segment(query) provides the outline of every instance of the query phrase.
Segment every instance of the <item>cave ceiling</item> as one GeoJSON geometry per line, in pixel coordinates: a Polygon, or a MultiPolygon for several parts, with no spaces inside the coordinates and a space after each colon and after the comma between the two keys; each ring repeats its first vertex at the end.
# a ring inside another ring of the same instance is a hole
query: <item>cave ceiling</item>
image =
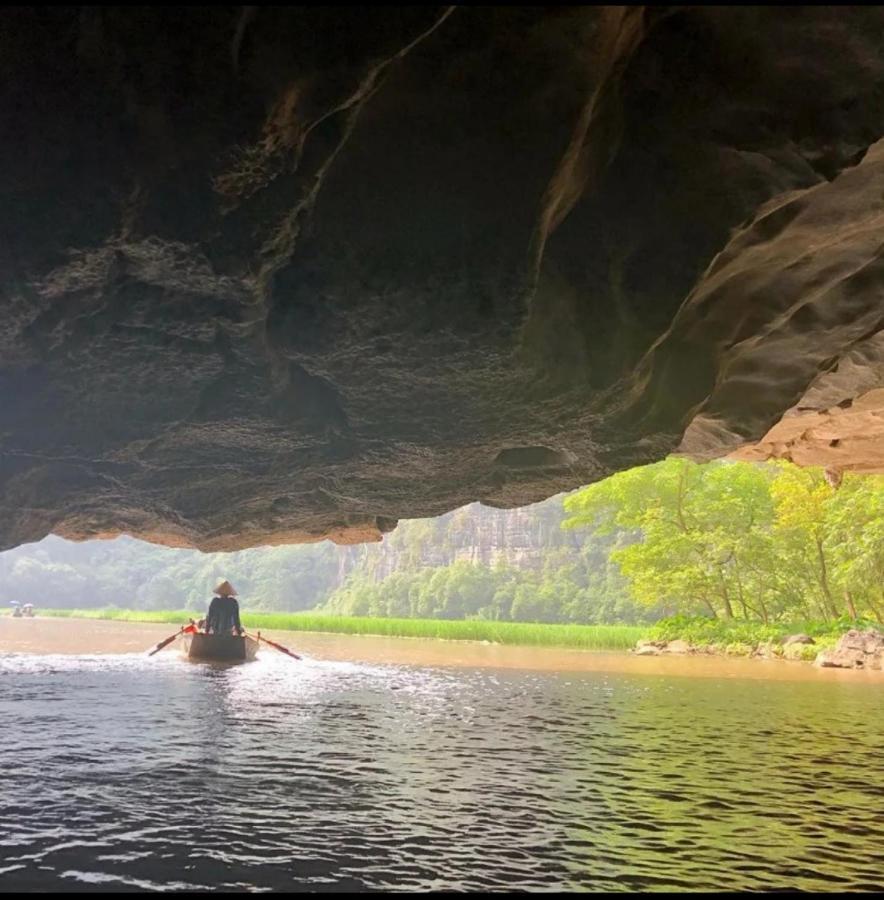
{"type": "Polygon", "coordinates": [[[79,540],[125,533],[162,543],[213,550],[329,538],[341,543],[378,539],[402,518],[434,516],[476,500],[498,508],[526,504],[678,451],[696,458],[781,458],[857,471],[884,471],[884,10],[874,7],[419,7],[9,7],[0,34],[0,546],[9,547],[54,533],[79,540]]]}

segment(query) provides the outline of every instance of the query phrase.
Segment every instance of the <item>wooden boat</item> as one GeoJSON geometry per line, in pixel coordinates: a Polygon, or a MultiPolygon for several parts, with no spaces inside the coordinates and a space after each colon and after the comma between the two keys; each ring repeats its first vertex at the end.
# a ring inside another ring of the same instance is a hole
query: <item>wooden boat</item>
{"type": "Polygon", "coordinates": [[[183,634],[183,650],[190,659],[209,661],[218,661],[229,662],[254,660],[258,647],[258,641],[246,636],[206,634],[183,634]]]}

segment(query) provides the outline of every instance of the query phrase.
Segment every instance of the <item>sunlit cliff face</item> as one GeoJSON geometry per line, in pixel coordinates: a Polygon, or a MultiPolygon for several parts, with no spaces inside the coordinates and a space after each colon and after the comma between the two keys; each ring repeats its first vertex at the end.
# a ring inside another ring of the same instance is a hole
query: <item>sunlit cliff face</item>
{"type": "Polygon", "coordinates": [[[50,532],[80,538],[126,533],[164,543],[220,550],[271,542],[376,540],[402,517],[432,516],[477,499],[497,507],[531,502],[677,450],[704,458],[739,452],[869,470],[884,465],[880,392],[884,385],[884,266],[880,255],[884,172],[884,10],[876,8],[230,8],[9,9],[1,34],[0,290],[0,547],[38,539],[50,532]],[[787,412],[788,438],[770,431],[787,412]]]}

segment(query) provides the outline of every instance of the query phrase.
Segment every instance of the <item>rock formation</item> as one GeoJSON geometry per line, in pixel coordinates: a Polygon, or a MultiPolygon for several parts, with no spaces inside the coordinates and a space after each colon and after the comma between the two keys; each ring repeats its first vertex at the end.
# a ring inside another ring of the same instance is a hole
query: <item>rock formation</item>
{"type": "MultiPolygon", "coordinates": [[[[586,532],[563,530],[561,524],[565,518],[561,497],[555,497],[545,502],[515,509],[503,510],[472,504],[431,520],[407,522],[379,546],[365,545],[344,548],[340,553],[339,585],[347,574],[358,569],[380,580],[398,571],[427,567],[440,567],[462,562],[494,569],[498,564],[523,570],[540,570],[553,552],[558,552],[561,558],[577,562],[589,536],[586,532]]],[[[601,546],[596,563],[600,571],[605,566],[604,543],[597,538],[593,541],[601,546]]]]}
{"type": "Polygon", "coordinates": [[[864,631],[852,629],[842,636],[834,649],[820,652],[815,664],[821,667],[831,667],[882,670],[884,666],[884,633],[874,628],[869,628],[864,631]]]}
{"type": "Polygon", "coordinates": [[[711,652],[706,648],[699,648],[692,645],[688,642],[680,639],[670,640],[654,640],[644,639],[638,641],[633,651],[636,655],[645,656],[653,656],[669,654],[680,655],[691,655],[702,652],[711,652]]]}
{"type": "Polygon", "coordinates": [[[884,212],[884,10],[873,7],[558,7],[288,7],[19,7],[6,10],[0,41],[0,196],[0,548],[55,534],[80,538],[126,533],[170,545],[217,549],[293,541],[378,539],[400,519],[437,515],[476,500],[500,508],[529,503],[678,449],[702,459],[740,452],[871,471],[884,465],[881,425],[884,358],[881,234],[884,212]]]}

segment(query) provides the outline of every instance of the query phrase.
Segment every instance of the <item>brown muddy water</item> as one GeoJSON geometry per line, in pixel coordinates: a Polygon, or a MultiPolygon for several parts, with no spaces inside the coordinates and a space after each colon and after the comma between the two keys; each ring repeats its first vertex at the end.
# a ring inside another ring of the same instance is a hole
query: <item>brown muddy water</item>
{"type": "Polygon", "coordinates": [[[872,673],[826,673],[801,664],[736,660],[645,659],[616,654],[283,633],[277,635],[306,656],[302,663],[264,649],[254,663],[226,667],[189,663],[173,652],[143,653],[175,627],[40,619],[0,623],[0,889],[13,890],[479,890],[877,890],[884,888],[884,680],[872,673]]]}

